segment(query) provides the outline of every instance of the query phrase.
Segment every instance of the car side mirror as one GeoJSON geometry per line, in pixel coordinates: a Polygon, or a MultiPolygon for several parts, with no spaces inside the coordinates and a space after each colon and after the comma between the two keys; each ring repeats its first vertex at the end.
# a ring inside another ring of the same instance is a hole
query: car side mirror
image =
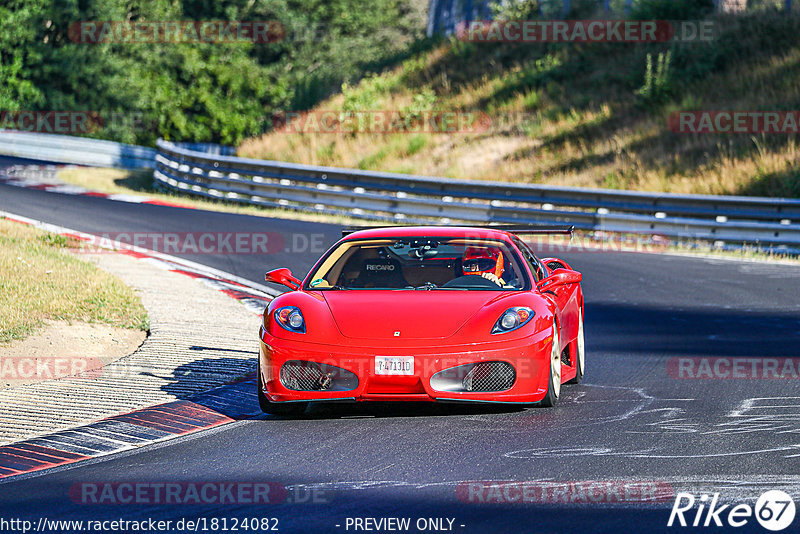
{"type": "Polygon", "coordinates": [[[551,289],[557,286],[581,282],[582,278],[582,274],[576,271],[567,269],[556,269],[551,274],[551,275],[541,280],[537,284],[537,288],[541,290],[544,289],[551,289]]]}
{"type": "Polygon", "coordinates": [[[265,278],[266,281],[283,285],[293,290],[299,289],[302,281],[294,277],[291,271],[287,268],[280,268],[278,269],[272,270],[266,273],[265,278]]]}

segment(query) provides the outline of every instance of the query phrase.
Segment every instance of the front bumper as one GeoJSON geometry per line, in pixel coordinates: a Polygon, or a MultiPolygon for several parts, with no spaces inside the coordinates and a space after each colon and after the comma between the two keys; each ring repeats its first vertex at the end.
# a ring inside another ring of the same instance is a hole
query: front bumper
{"type": "Polygon", "coordinates": [[[383,348],[333,345],[292,341],[272,336],[262,327],[260,333],[260,369],[266,397],[273,402],[322,401],[452,401],[495,402],[528,404],[540,401],[547,392],[549,376],[549,356],[551,352],[552,332],[542,332],[518,340],[447,346],[387,346],[383,348]],[[439,371],[466,364],[497,361],[506,362],[514,367],[516,377],[512,387],[503,391],[440,391],[431,386],[431,378],[439,371]],[[359,380],[355,388],[344,391],[299,391],[286,388],[279,378],[282,364],[295,360],[335,366],[354,373],[359,380]],[[375,373],[375,360],[376,356],[414,356],[414,373],[410,375],[380,375],[375,373]]]}

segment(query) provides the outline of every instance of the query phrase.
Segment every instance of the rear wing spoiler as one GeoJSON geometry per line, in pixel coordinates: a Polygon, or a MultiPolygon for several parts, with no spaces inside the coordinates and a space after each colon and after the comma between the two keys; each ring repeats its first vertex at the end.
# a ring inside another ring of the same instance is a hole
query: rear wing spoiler
{"type": "MultiPolygon", "coordinates": [[[[442,228],[453,227],[461,227],[499,230],[520,235],[572,235],[574,231],[574,225],[547,225],[513,224],[481,225],[466,225],[419,225],[422,226],[442,228]]],[[[394,226],[384,225],[382,226],[347,226],[342,229],[342,237],[344,237],[358,231],[362,230],[384,228],[402,228],[402,226],[394,226]]]]}

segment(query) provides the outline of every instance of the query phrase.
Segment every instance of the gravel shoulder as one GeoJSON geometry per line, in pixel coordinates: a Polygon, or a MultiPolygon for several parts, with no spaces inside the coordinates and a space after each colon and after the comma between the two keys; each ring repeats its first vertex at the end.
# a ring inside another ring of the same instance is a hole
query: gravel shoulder
{"type": "Polygon", "coordinates": [[[140,330],[115,327],[104,324],[62,320],[49,322],[26,339],[0,345],[0,388],[16,387],[25,384],[32,384],[48,378],[62,379],[82,373],[95,371],[112,362],[129,355],[139,348],[147,337],[147,333],[140,330]]]}

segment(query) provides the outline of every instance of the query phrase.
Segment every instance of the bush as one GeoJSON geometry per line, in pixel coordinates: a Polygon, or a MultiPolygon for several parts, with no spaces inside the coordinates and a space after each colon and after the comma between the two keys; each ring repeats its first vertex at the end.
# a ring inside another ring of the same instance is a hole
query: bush
{"type": "Polygon", "coordinates": [[[6,111],[94,111],[103,118],[103,128],[89,135],[130,143],[152,145],[158,136],[174,140],[235,144],[270,127],[269,119],[275,111],[310,106],[340,88],[342,82],[360,79],[365,72],[396,60],[424,31],[423,1],[377,0],[365,5],[358,0],[277,0],[270,2],[173,2],[169,0],[91,0],[55,2],[48,0],[8,0],[0,5],[0,109],[6,111]],[[76,21],[190,20],[278,20],[287,31],[285,38],[275,43],[111,43],[89,44],[74,41],[69,26],[76,21]]]}

